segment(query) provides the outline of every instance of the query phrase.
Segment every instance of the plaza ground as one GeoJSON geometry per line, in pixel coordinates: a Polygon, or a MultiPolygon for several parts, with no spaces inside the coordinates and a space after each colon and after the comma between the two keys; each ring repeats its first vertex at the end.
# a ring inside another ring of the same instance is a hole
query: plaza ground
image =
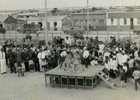
{"type": "MultiPolygon", "coordinates": [[[[50,84],[46,89],[45,82],[45,78],[43,73],[37,72],[30,73],[30,72],[25,73],[25,76],[23,77],[18,77],[18,75],[14,73],[9,73],[9,69],[8,68],[8,73],[3,75],[0,74],[0,100],[139,100],[140,96],[140,86],[138,90],[139,91],[135,91],[134,84],[133,84],[129,82],[126,83],[126,87],[118,87],[115,89],[113,89],[109,88],[102,80],[93,90],[89,89],[83,90],[85,89],[74,89],[76,88],[69,89],[65,88],[61,88],[55,87],[57,88],[52,88],[50,84]]],[[[119,77],[118,78],[114,80],[119,84],[120,84],[119,77]]],[[[49,82],[49,79],[48,80],[49,82]]]]}

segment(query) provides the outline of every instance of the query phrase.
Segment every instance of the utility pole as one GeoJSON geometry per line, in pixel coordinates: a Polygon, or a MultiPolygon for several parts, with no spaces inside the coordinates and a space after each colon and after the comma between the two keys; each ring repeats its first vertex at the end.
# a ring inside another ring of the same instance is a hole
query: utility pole
{"type": "Polygon", "coordinates": [[[45,36],[45,40],[47,46],[48,44],[48,31],[47,18],[47,0],[45,0],[45,17],[46,25],[46,29],[44,34],[45,36]]]}
{"type": "Polygon", "coordinates": [[[87,1],[87,36],[88,38],[89,28],[89,11],[88,4],[88,0],[87,1]]]}

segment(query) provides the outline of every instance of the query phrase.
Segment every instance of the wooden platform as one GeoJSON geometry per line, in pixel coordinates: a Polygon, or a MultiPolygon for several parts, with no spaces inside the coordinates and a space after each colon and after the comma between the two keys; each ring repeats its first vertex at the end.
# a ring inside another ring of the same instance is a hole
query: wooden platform
{"type": "Polygon", "coordinates": [[[84,72],[83,69],[82,71],[83,67],[84,66],[80,65],[78,66],[79,72],[80,73],[76,73],[73,69],[74,68],[70,69],[70,71],[69,72],[65,71],[64,72],[64,67],[61,68],[61,69],[58,67],[55,68],[49,71],[44,74],[45,75],[45,83],[47,88],[47,80],[46,78],[49,77],[50,79],[50,85],[51,83],[52,87],[57,87],[55,86],[62,88],[62,87],[73,88],[71,87],[78,88],[83,88],[85,89],[89,87],[92,89],[93,89],[93,86],[96,86],[98,82],[99,80],[100,82],[100,78],[95,74],[98,73],[99,70],[103,70],[104,67],[102,66],[89,66],[89,68],[85,68],[84,72]]]}

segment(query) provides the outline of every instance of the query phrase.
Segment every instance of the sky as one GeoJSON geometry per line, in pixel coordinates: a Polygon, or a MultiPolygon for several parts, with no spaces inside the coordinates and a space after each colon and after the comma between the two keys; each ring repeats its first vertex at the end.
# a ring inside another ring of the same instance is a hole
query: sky
{"type": "MultiPolygon", "coordinates": [[[[25,9],[41,8],[45,8],[45,0],[0,0],[0,10],[10,10],[25,9]]],[[[88,0],[89,4],[89,6],[93,6],[97,7],[97,6],[101,7],[106,6],[112,7],[110,6],[139,6],[140,4],[140,0],[88,0]]],[[[55,8],[70,7],[83,7],[87,5],[87,0],[47,0],[47,7],[49,8],[53,8],[57,7],[55,8]]]]}

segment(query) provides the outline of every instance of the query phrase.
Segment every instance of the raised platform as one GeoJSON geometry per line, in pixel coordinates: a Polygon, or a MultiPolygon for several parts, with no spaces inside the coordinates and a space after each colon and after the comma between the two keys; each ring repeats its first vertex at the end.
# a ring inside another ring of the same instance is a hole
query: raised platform
{"type": "Polygon", "coordinates": [[[96,86],[98,82],[99,80],[100,82],[100,78],[95,74],[98,73],[101,69],[102,71],[104,67],[102,66],[89,66],[89,68],[85,68],[84,72],[82,69],[83,69],[83,66],[81,65],[78,66],[79,72],[80,73],[75,73],[73,69],[73,67],[69,72],[65,71],[64,72],[64,67],[61,68],[61,69],[58,67],[55,68],[49,71],[44,74],[45,76],[45,83],[47,88],[47,83],[48,85],[46,77],[50,77],[50,83],[52,86],[53,87],[57,86],[58,87],[62,88],[63,87],[71,88],[72,87],[77,88],[81,87],[85,89],[88,87],[92,88],[92,90],[94,85],[96,86]]]}

